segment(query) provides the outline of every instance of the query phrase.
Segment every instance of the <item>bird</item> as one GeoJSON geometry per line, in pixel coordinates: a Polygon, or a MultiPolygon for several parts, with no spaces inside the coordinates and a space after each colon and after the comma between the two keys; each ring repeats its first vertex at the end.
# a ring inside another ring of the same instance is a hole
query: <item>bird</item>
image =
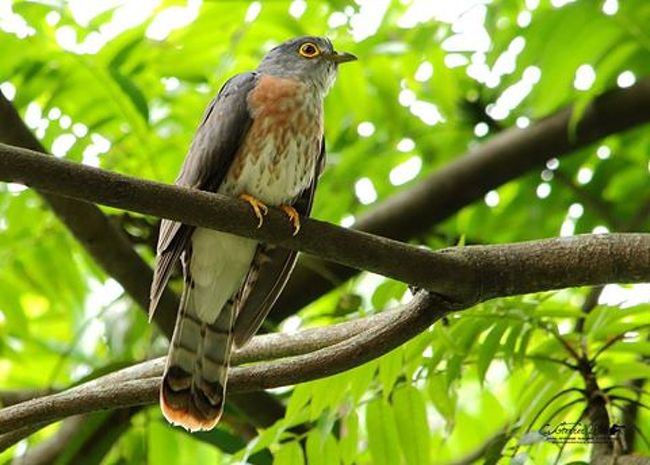
{"type": "MultiPolygon", "coordinates": [[[[331,41],[326,37],[302,36],[283,42],[266,53],[256,70],[235,75],[226,82],[204,112],[176,181],[178,186],[218,193],[248,202],[260,228],[270,207],[281,208],[287,216],[294,236],[300,231],[300,217],[310,214],[317,182],[325,164],[323,101],[335,81],[340,64],[357,60],[353,54],[335,51],[331,41]]],[[[183,272],[183,290],[160,389],[160,408],[167,421],[191,431],[210,430],[218,424],[223,412],[231,350],[234,346],[241,347],[256,333],[283,289],[295,264],[296,252],[271,246],[252,239],[163,219],[161,223],[150,298],[149,316],[151,320],[176,263],[180,259],[183,272]]]]}

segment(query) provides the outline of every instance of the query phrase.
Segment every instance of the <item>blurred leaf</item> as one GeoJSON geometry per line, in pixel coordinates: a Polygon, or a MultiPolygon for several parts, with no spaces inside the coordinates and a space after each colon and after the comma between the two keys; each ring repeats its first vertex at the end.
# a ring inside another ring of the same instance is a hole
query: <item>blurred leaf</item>
{"type": "Polygon", "coordinates": [[[399,448],[399,440],[393,410],[388,402],[383,399],[378,399],[370,402],[366,408],[366,427],[368,431],[368,444],[373,461],[376,465],[394,465],[402,463],[399,448]]]}
{"type": "Polygon", "coordinates": [[[147,101],[143,93],[129,77],[125,76],[118,70],[114,68],[109,68],[109,72],[121,89],[129,98],[145,122],[149,122],[149,109],[147,101]]]}
{"type": "Polygon", "coordinates": [[[394,409],[398,434],[400,439],[400,445],[407,464],[412,465],[418,465],[430,462],[430,450],[429,427],[427,420],[426,407],[424,400],[419,390],[411,386],[407,385],[395,390],[392,398],[392,402],[394,409]]]}
{"type": "Polygon", "coordinates": [[[388,398],[398,377],[402,374],[403,356],[403,348],[400,347],[379,358],[379,376],[383,389],[383,394],[385,398],[388,398]]]}
{"type": "Polygon", "coordinates": [[[313,430],[307,436],[306,446],[307,454],[307,462],[310,465],[336,465],[340,464],[340,456],[337,441],[331,434],[328,434],[323,437],[320,432],[313,430]]]}
{"type": "Polygon", "coordinates": [[[456,411],[458,397],[455,388],[448,388],[447,384],[443,376],[431,376],[428,381],[428,393],[431,400],[436,409],[445,419],[449,423],[453,423],[456,411]]]}
{"type": "Polygon", "coordinates": [[[357,452],[359,437],[359,422],[358,417],[355,411],[351,411],[344,417],[341,428],[341,433],[339,442],[340,448],[341,459],[344,465],[350,465],[354,463],[357,456],[357,452]]]}
{"type": "Polygon", "coordinates": [[[274,455],[274,459],[273,463],[276,465],[300,465],[304,464],[304,459],[302,449],[299,443],[293,441],[281,444],[278,450],[274,455]]]}
{"type": "Polygon", "coordinates": [[[490,331],[481,345],[480,350],[478,353],[478,360],[477,364],[478,376],[480,382],[483,383],[488,369],[496,353],[500,347],[500,341],[503,335],[508,328],[508,322],[502,321],[497,323],[490,331]]]}

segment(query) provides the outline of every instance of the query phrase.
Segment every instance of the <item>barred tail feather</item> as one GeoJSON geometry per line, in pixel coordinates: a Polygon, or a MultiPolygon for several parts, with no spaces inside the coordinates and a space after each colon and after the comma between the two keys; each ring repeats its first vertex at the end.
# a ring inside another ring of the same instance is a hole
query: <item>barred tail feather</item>
{"type": "MultiPolygon", "coordinates": [[[[190,431],[209,430],[215,427],[221,417],[223,410],[232,342],[232,329],[234,317],[234,307],[231,300],[227,301],[216,320],[212,323],[201,320],[188,304],[189,296],[184,295],[169,351],[166,368],[163,378],[160,394],[160,405],[164,416],[169,422],[183,427],[190,431]]],[[[189,294],[190,290],[183,294],[189,294]]]]}

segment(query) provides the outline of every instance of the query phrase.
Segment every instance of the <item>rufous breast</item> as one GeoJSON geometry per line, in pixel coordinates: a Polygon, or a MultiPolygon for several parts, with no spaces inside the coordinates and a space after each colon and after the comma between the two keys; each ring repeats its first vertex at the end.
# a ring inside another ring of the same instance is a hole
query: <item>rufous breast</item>
{"type": "Polygon", "coordinates": [[[226,193],[234,195],[245,192],[273,205],[288,203],[299,195],[313,180],[323,134],[322,97],[309,85],[293,79],[261,75],[254,89],[249,93],[247,101],[253,122],[234,160],[226,179],[226,193]]]}

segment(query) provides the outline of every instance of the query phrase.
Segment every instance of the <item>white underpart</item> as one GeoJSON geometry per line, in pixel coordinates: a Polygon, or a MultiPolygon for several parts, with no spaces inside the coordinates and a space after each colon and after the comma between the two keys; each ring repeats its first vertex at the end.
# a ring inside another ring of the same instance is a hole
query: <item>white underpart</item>
{"type": "Polygon", "coordinates": [[[257,244],[254,240],[240,237],[230,234],[202,228],[197,228],[192,237],[192,257],[190,265],[190,270],[194,283],[194,287],[190,293],[189,307],[195,311],[199,318],[210,323],[215,321],[224,305],[239,288],[247,272],[254,255],[257,244]]]}

